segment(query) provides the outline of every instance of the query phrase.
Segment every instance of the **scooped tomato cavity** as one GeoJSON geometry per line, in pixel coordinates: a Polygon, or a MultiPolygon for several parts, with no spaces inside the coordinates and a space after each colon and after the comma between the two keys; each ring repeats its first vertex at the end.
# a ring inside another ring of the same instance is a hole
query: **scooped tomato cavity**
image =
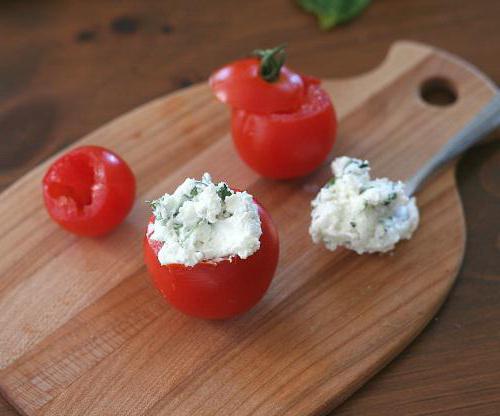
{"type": "Polygon", "coordinates": [[[44,201],[48,212],[54,221],[67,230],[76,234],[84,236],[99,236],[109,232],[122,222],[132,207],[135,196],[135,179],[131,170],[125,161],[112,151],[96,146],[84,146],[72,150],[60,157],[50,166],[43,179],[43,191],[44,201]]]}
{"type": "Polygon", "coordinates": [[[209,83],[218,99],[232,107],[232,132],[233,140],[241,157],[250,167],[263,176],[278,179],[284,179],[302,176],[310,173],[324,162],[333,146],[337,128],[336,114],[328,93],[322,89],[317,78],[298,74],[284,66],[285,54],[283,46],[271,49],[255,51],[256,58],[248,58],[233,62],[216,71],[209,79],[209,83]]]}

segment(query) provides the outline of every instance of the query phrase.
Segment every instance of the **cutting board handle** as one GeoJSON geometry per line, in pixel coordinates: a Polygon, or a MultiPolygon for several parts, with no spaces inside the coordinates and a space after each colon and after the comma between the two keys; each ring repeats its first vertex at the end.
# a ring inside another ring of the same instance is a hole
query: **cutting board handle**
{"type": "Polygon", "coordinates": [[[451,160],[455,158],[477,143],[500,125],[500,94],[497,93],[493,98],[464,129],[460,130],[458,134],[449,140],[443,148],[421,169],[406,184],[406,193],[411,196],[419,189],[424,182],[440,168],[445,165],[451,160]]]}
{"type": "Polygon", "coordinates": [[[340,103],[337,107],[340,120],[339,138],[332,157],[344,154],[375,161],[372,166],[376,176],[386,176],[407,180],[414,175],[491,100],[497,90],[495,84],[471,64],[449,53],[430,46],[410,41],[398,41],[390,49],[382,63],[372,71],[344,80],[330,80],[325,83],[332,96],[334,103],[340,103]],[[366,152],[362,141],[373,140],[382,134],[380,146],[374,146],[371,152],[366,152]],[[390,151],[392,158],[380,158],[378,152],[388,142],[392,143],[390,151]],[[418,141],[405,142],[405,136],[411,136],[414,129],[420,132],[418,141]],[[404,165],[397,157],[406,157],[404,165]],[[398,149],[399,142],[404,143],[404,148],[398,149]]]}
{"type": "Polygon", "coordinates": [[[453,95],[455,100],[466,98],[470,92],[470,87],[469,82],[472,78],[484,84],[487,89],[496,89],[495,83],[473,65],[457,56],[438,48],[412,41],[398,41],[391,46],[385,64],[391,66],[395,65],[400,66],[403,61],[410,61],[420,56],[432,56],[433,65],[423,65],[426,69],[419,72],[420,98],[430,104],[446,106],[455,102],[451,99],[453,95]]]}

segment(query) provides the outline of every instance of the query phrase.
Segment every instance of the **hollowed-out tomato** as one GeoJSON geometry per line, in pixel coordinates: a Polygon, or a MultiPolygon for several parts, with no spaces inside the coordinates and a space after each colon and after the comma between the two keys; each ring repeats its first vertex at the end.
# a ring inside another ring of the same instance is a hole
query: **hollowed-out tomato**
{"type": "Polygon", "coordinates": [[[291,112],[268,114],[259,114],[237,109],[233,109],[231,123],[233,141],[241,157],[250,167],[263,176],[276,179],[283,179],[303,176],[313,171],[325,160],[333,145],[336,131],[336,115],[328,95],[319,85],[310,85],[307,89],[306,96],[301,106],[297,111],[291,112]]]}
{"type": "Polygon", "coordinates": [[[76,234],[84,236],[99,236],[109,232],[122,222],[132,207],[135,196],[135,179],[131,170],[125,161],[112,151],[96,146],[84,146],[73,149],[59,158],[50,166],[43,179],[43,191],[44,201],[48,212],[54,221],[67,230],[76,234]]]}
{"type": "MultiPolygon", "coordinates": [[[[268,213],[257,203],[262,229],[262,234],[260,238],[260,248],[253,254],[244,260],[236,256],[218,261],[204,261],[192,266],[187,266],[180,264],[160,265],[157,255],[163,243],[150,239],[147,232],[144,241],[144,256],[146,265],[155,286],[170,304],[181,311],[189,315],[206,319],[225,319],[241,314],[254,306],[263,296],[267,290],[274,275],[278,262],[279,250],[278,233],[268,213]]],[[[155,222],[152,216],[149,223],[155,222]]]]}

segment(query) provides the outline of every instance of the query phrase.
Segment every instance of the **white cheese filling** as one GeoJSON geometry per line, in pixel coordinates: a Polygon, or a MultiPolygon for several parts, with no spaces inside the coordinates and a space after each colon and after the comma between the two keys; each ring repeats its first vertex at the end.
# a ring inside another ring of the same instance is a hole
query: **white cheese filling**
{"type": "Polygon", "coordinates": [[[173,194],[166,194],[151,203],[155,220],[148,228],[148,236],[153,240],[159,241],[164,243],[158,253],[158,259],[161,265],[174,264],[181,264],[192,266],[202,261],[209,260],[217,261],[235,256],[245,259],[253,254],[260,248],[261,224],[257,206],[253,200],[252,196],[246,192],[236,192],[230,189],[226,183],[222,182],[214,184],[209,174],[205,173],[200,181],[188,178],[177,188],[173,194]]]}
{"type": "Polygon", "coordinates": [[[334,176],[320,191],[312,203],[312,220],[309,231],[314,242],[318,243],[323,242],[329,250],[334,250],[340,245],[355,251],[359,254],[390,251],[402,239],[410,239],[419,222],[419,215],[415,198],[410,198],[405,194],[404,185],[401,181],[393,182],[386,178],[371,179],[369,162],[343,156],[334,160],[331,165],[334,176]]]}

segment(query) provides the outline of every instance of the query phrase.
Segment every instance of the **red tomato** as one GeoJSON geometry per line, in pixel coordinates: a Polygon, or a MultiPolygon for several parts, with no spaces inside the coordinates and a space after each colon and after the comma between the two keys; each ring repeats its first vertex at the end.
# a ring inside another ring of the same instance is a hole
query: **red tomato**
{"type": "Polygon", "coordinates": [[[49,214],[58,224],[69,231],[79,235],[88,236],[98,236],[109,232],[122,222],[132,207],[135,195],[135,178],[127,163],[117,155],[109,150],[96,146],[84,146],[72,150],[62,156],[51,165],[43,178],[43,192],[45,204],[49,214]]]}
{"type": "Polygon", "coordinates": [[[305,90],[303,78],[283,65],[281,69],[278,80],[271,82],[265,81],[259,74],[260,59],[254,58],[249,58],[234,62],[215,71],[209,79],[209,83],[216,96],[221,102],[229,104],[231,107],[261,114],[295,111],[301,106],[305,90]]]}
{"type": "Polygon", "coordinates": [[[260,174],[269,178],[280,179],[292,178],[305,175],[311,172],[321,164],[327,157],[334,143],[337,125],[335,112],[328,94],[311,78],[306,81],[308,85],[307,93],[300,108],[294,112],[266,114],[258,114],[243,110],[234,109],[232,115],[232,134],[235,145],[242,159],[252,168],[260,174]]]}
{"type": "Polygon", "coordinates": [[[210,77],[209,82],[217,98],[232,107],[232,133],[234,142],[243,160],[251,167],[263,176],[278,179],[285,179],[306,175],[319,166],[327,157],[334,143],[337,124],[334,108],[327,93],[320,86],[320,79],[295,73],[283,66],[286,57],[284,45],[273,48],[256,50],[254,54],[258,57],[236,61],[218,70],[210,77]]]}
{"type": "MultiPolygon", "coordinates": [[[[258,205],[259,214],[262,226],[261,245],[258,251],[246,259],[242,259],[237,256],[217,262],[204,261],[191,267],[180,264],[161,265],[158,260],[157,254],[161,247],[161,242],[150,240],[147,234],[144,240],[144,250],[145,262],[154,284],[168,302],[181,311],[189,315],[206,319],[226,319],[240,314],[250,309],[261,299],[267,290],[276,270],[279,254],[279,245],[277,231],[269,215],[262,207],[258,205]]],[[[155,219],[151,216],[150,223],[155,219]]]]}

